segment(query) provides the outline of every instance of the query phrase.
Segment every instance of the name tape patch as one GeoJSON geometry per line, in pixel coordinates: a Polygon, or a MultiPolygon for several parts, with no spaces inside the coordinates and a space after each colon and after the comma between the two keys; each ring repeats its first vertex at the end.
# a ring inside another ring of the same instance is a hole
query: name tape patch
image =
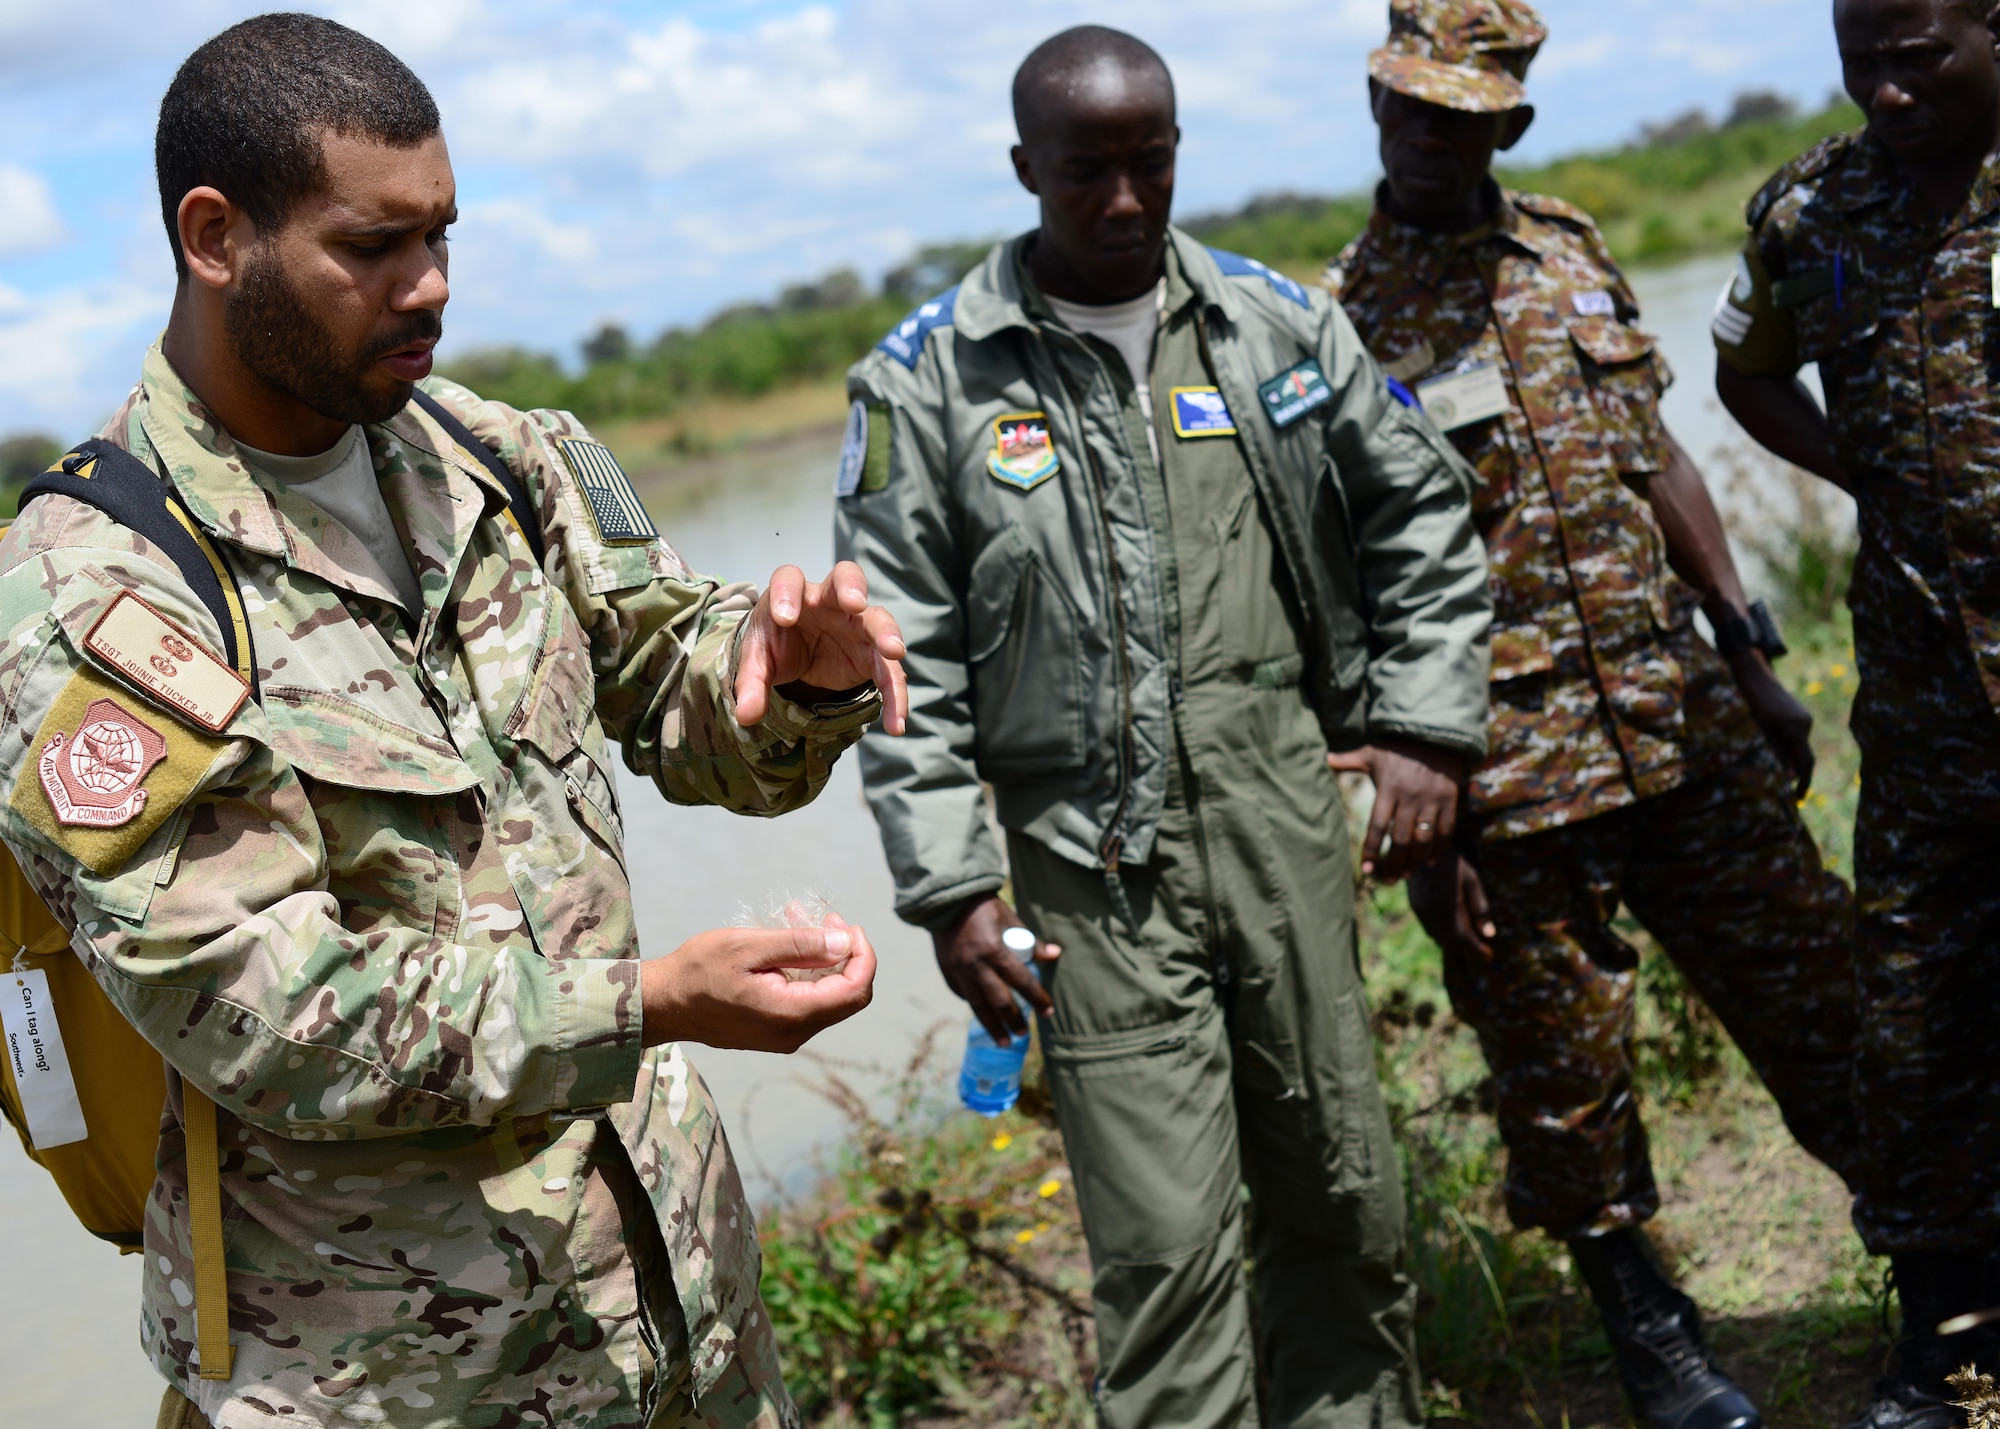
{"type": "Polygon", "coordinates": [[[1054,447],[1046,413],[1036,411],[1001,415],[993,421],[994,443],[987,460],[988,469],[996,479],[1025,491],[1033,489],[1054,476],[1059,470],[1059,459],[1054,447]]]}
{"type": "Polygon", "coordinates": [[[1616,317],[1615,303],[1611,293],[1605,290],[1589,290],[1572,293],[1572,303],[1577,315],[1591,317],[1616,317]]]}
{"type": "Polygon", "coordinates": [[[210,733],[220,733],[230,723],[248,695],[249,687],[237,672],[183,628],[166,617],[133,591],[122,591],[86,635],[83,646],[161,705],[210,733]]]}
{"type": "Polygon", "coordinates": [[[1506,384],[1498,364],[1486,363],[1469,369],[1427,381],[1417,387],[1416,394],[1425,412],[1441,431],[1450,431],[1503,414],[1512,406],[1506,384]]]}
{"type": "Polygon", "coordinates": [[[1267,415],[1276,427],[1283,429],[1317,408],[1331,401],[1333,396],[1330,386],[1315,359],[1308,359],[1259,386],[1258,391],[1267,415]]]}
{"type": "Polygon", "coordinates": [[[611,451],[602,444],[584,439],[563,437],[556,444],[584,495],[601,540],[607,545],[636,544],[659,540],[659,534],[624,471],[611,451]]]}
{"type": "Polygon", "coordinates": [[[1232,436],[1237,433],[1235,421],[1222,395],[1215,386],[1179,387],[1171,390],[1173,428],[1177,436],[1183,439],[1232,436]]]}

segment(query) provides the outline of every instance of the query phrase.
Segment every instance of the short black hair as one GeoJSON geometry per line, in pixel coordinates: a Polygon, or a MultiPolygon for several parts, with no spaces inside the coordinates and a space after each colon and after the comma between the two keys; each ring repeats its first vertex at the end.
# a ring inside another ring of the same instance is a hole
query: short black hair
{"type": "Polygon", "coordinates": [[[163,97],[156,133],[155,157],[162,212],[180,280],[188,273],[176,226],[180,201],[193,188],[211,185],[244,210],[261,231],[281,227],[299,200],[325,184],[324,131],[411,149],[440,131],[440,114],[427,88],[406,65],[381,44],[330,19],[299,13],[272,13],[240,22],[199,46],[181,66],[163,97]]]}
{"type": "Polygon", "coordinates": [[[1108,63],[1130,72],[1154,74],[1164,88],[1170,109],[1175,101],[1171,73],[1161,56],[1149,45],[1128,33],[1098,25],[1082,25],[1060,32],[1041,43],[1022,61],[1012,84],[1013,112],[1022,143],[1029,144],[1048,119],[1052,101],[1066,94],[1086,71],[1108,63]]]}

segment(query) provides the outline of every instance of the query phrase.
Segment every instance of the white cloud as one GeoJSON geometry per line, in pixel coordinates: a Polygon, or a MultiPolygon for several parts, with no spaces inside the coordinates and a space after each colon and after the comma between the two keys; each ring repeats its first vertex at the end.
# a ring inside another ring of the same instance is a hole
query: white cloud
{"type": "Polygon", "coordinates": [[[0,401],[8,419],[0,427],[37,426],[66,441],[79,439],[111,410],[137,375],[139,351],[165,321],[166,304],[154,286],[119,277],[34,295],[0,289],[0,401]]]}
{"type": "Polygon", "coordinates": [[[65,232],[48,182],[41,174],[12,162],[0,161],[0,260],[32,253],[54,246],[64,238],[65,232]]]}
{"type": "Polygon", "coordinates": [[[1600,31],[1594,34],[1569,38],[1553,38],[1541,51],[1533,65],[1533,74],[1536,79],[1544,81],[1570,71],[1598,68],[1616,54],[1620,46],[1619,37],[1610,31],[1600,31]]]}

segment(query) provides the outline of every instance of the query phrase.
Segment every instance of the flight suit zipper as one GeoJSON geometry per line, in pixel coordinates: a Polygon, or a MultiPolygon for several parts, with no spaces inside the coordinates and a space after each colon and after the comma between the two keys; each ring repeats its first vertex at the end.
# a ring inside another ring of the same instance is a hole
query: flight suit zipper
{"type": "Polygon", "coordinates": [[[1135,735],[1134,690],[1120,572],[1108,510],[1108,494],[1101,465],[1089,442],[1081,436],[1084,429],[1079,412],[1080,399],[1061,363],[1054,358],[1043,329],[1037,324],[1036,337],[1050,366],[1054,368],[1072,406],[1068,414],[1089,468],[1094,506],[1099,518],[1099,532],[1110,595],[1121,683],[1120,724],[1117,743],[1118,797],[1099,851],[1109,897],[1120,919],[1136,934],[1138,925],[1120,874],[1121,853],[1127,836],[1126,822],[1132,787],[1131,752],[1135,735]]]}

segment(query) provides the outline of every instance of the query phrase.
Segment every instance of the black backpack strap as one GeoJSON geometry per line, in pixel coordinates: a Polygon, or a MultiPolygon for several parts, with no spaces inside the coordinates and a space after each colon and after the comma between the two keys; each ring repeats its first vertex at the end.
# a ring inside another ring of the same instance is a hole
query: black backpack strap
{"type": "Polygon", "coordinates": [[[191,590],[214,617],[222,634],[228,663],[250,683],[253,699],[258,693],[254,650],[237,582],[221,550],[210,541],[171,483],[133,454],[104,439],[96,437],[77,446],[27,485],[20,498],[20,508],[43,494],[61,494],[95,508],[165,552],[191,590]]]}
{"type": "Polygon", "coordinates": [[[502,485],[507,494],[509,511],[540,566],[545,560],[544,539],[538,511],[523,480],[467,427],[434,398],[419,388],[412,393],[414,402],[439,424],[456,444],[479,461],[502,485]]]}

